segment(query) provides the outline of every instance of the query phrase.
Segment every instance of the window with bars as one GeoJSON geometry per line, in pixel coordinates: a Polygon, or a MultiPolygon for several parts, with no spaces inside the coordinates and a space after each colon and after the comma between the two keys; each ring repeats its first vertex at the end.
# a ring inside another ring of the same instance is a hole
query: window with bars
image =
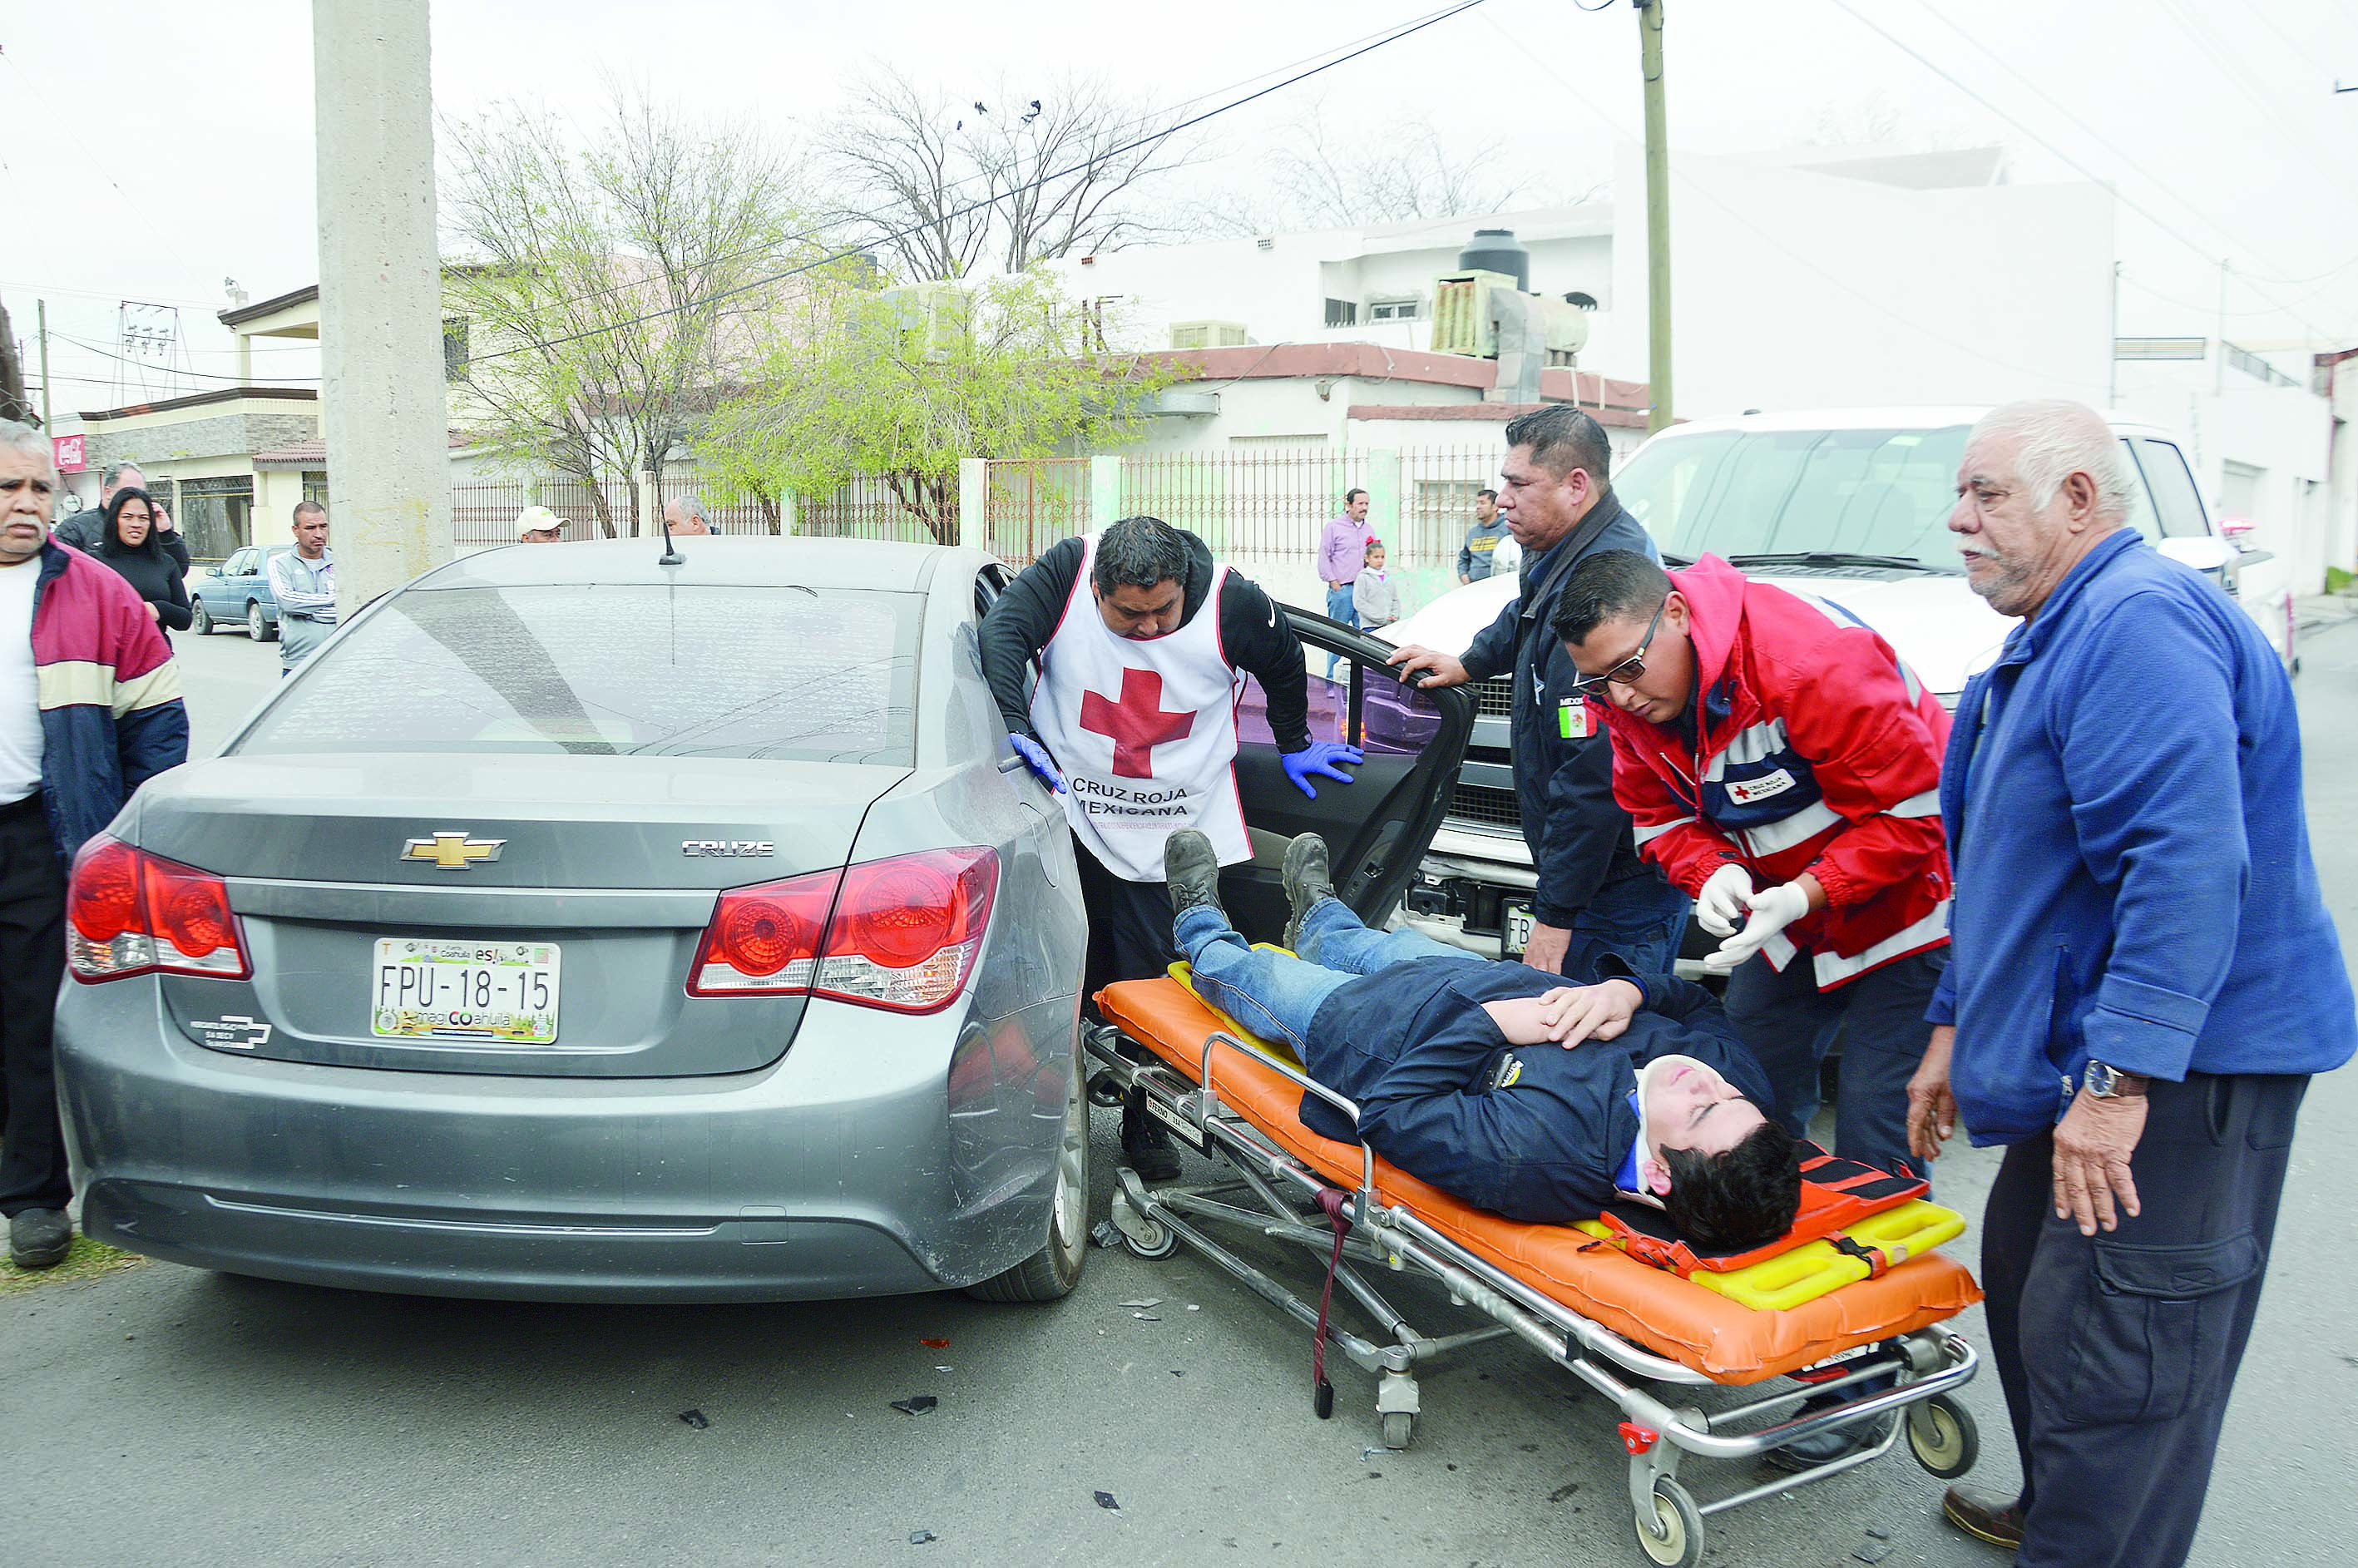
{"type": "Polygon", "coordinates": [[[1328,328],[1353,326],[1357,323],[1358,305],[1354,301],[1327,297],[1325,302],[1325,325],[1328,328]]]}

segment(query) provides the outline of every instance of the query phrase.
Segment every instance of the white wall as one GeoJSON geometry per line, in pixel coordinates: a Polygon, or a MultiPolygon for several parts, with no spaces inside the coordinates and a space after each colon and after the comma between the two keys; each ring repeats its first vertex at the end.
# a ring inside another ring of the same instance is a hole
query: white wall
{"type": "MultiPolygon", "coordinates": [[[[1531,286],[1542,294],[1583,290],[1609,304],[1614,286],[1611,208],[1597,206],[1274,235],[1265,251],[1255,239],[1132,248],[1048,263],[1082,298],[1119,297],[1118,347],[1134,350],[1170,347],[1169,326],[1178,320],[1213,319],[1242,322],[1256,343],[1371,340],[1365,303],[1373,298],[1414,295],[1430,305],[1433,277],[1457,269],[1457,257],[1476,227],[1509,226],[1531,253],[1531,286]],[[1325,326],[1325,299],[1349,298],[1363,308],[1357,327],[1330,330],[1325,326]]],[[[1419,319],[1386,341],[1417,350],[1429,347],[1429,319],[1419,319]]]]}
{"type": "MultiPolygon", "coordinates": [[[[1903,403],[1992,403],[2037,395],[2103,400],[2111,350],[2113,199],[2093,183],[1910,189],[1747,160],[1674,154],[1672,188],[1674,411],[1684,417],[1735,414],[1744,410],[1903,403]]],[[[1607,376],[1647,379],[1646,248],[1641,150],[1624,143],[1616,157],[1620,224],[1614,254],[1618,308],[1597,312],[1582,366],[1607,376]]]]}
{"type": "MultiPolygon", "coordinates": [[[[2129,362],[2119,364],[2117,407],[2180,432],[2207,503],[2216,514],[2229,492],[2228,463],[2260,471],[2234,488],[2241,492],[2233,510],[2247,510],[2257,526],[2251,541],[2283,557],[2291,566],[2293,591],[2303,595],[2321,591],[2325,566],[2348,564],[2334,556],[2331,480],[2331,408],[2309,390],[2305,370],[2294,388],[2266,384],[2231,365],[2222,374],[2208,362],[2129,362]]],[[[2293,374],[2295,358],[2278,357],[2277,368],[2293,374]]]]}

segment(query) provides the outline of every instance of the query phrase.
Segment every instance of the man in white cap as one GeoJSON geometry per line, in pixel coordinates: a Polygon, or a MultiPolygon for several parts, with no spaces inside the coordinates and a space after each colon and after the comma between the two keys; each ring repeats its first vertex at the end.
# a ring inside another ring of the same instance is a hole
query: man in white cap
{"type": "Polygon", "coordinates": [[[549,508],[540,505],[525,507],[519,514],[516,523],[516,536],[519,542],[529,543],[562,542],[568,522],[549,508]]]}

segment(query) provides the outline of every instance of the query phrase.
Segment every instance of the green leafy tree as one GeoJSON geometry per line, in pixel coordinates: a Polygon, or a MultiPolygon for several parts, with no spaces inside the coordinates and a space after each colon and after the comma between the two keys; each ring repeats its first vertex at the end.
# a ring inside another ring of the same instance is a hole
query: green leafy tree
{"type": "MultiPolygon", "coordinates": [[[[748,122],[701,122],[620,92],[585,136],[556,115],[507,106],[480,119],[445,122],[440,206],[453,263],[445,268],[446,364],[454,383],[452,419],[518,470],[554,473],[586,486],[601,533],[618,533],[604,481],[659,471],[667,451],[694,437],[723,385],[741,383],[771,335],[770,317],[800,294],[799,281],[767,282],[814,255],[796,200],[800,169],[748,122]]],[[[630,523],[637,522],[636,487],[624,487],[630,523]]]]}
{"type": "Polygon", "coordinates": [[[836,284],[813,289],[780,320],[786,324],[751,385],[720,401],[697,445],[704,473],[722,490],[825,499],[856,478],[875,478],[941,544],[957,538],[958,461],[964,458],[1038,459],[1082,445],[1093,450],[1123,444],[1143,434],[1153,395],[1183,373],[1159,361],[1106,352],[1107,324],[1096,306],[1073,301],[1046,274],[997,277],[972,287],[940,285],[880,293],[836,284]]]}

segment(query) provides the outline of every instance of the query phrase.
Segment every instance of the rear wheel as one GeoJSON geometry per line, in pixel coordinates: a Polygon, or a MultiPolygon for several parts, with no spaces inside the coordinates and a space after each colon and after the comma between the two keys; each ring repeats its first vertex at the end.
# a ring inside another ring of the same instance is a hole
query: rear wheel
{"type": "Polygon", "coordinates": [[[250,639],[257,643],[276,641],[279,630],[266,620],[257,601],[250,601],[246,611],[246,627],[250,639]]]}
{"type": "Polygon", "coordinates": [[[1978,1432],[1972,1414],[1949,1395],[1936,1395],[1908,1410],[1907,1433],[1911,1452],[1920,1465],[1934,1477],[1946,1480],[1959,1477],[1972,1470],[1978,1457],[1978,1432]]]}
{"type": "Polygon", "coordinates": [[[215,624],[211,618],[205,606],[200,600],[192,606],[191,631],[197,636],[208,635],[214,630],[215,624]]]}
{"type": "Polygon", "coordinates": [[[1653,1481],[1650,1500],[1654,1515],[1651,1529],[1642,1517],[1636,1522],[1639,1545],[1649,1560],[1666,1568],[1695,1568],[1703,1554],[1703,1526],[1701,1515],[1688,1491],[1673,1478],[1661,1476],[1653,1481]]]}
{"type": "Polygon", "coordinates": [[[1002,1273],[968,1287],[968,1293],[981,1300],[1004,1303],[1040,1303],[1062,1299],[1073,1290],[1081,1275],[1088,1244],[1087,1213],[1088,1201],[1089,1135],[1088,1105],[1076,1047],[1068,1080],[1065,1112],[1055,1158],[1055,1173],[1044,1243],[1040,1250],[1002,1273]]]}

